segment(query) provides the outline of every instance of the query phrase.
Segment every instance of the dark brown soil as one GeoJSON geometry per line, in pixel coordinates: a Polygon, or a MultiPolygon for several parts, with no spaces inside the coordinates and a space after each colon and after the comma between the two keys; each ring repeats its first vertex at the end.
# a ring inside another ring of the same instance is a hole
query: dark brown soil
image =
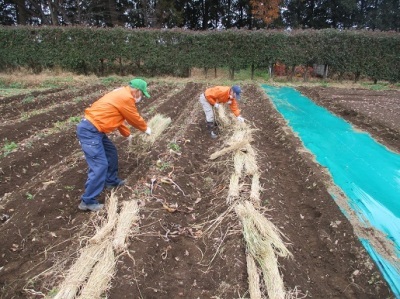
{"type": "MultiPolygon", "coordinates": [[[[211,226],[212,221],[228,209],[226,199],[232,167],[231,156],[226,156],[212,162],[208,157],[223,146],[223,140],[229,132],[223,131],[217,140],[208,137],[203,113],[197,99],[207,85],[199,83],[169,83],[154,81],[150,86],[151,99],[144,100],[138,108],[147,120],[158,112],[171,118],[173,123],[145,155],[127,151],[127,141],[117,134],[110,134],[119,151],[120,177],[127,179],[127,186],[116,191],[122,202],[133,197],[141,201],[139,232],[131,235],[128,251],[118,257],[117,270],[106,298],[249,298],[245,256],[245,246],[239,221],[234,213],[228,214],[219,225],[211,226]],[[162,179],[167,177],[177,185],[163,183],[162,179]],[[150,195],[152,177],[156,179],[150,195]]],[[[41,105],[20,109],[20,115],[9,105],[24,98],[3,98],[0,103],[0,111],[7,111],[12,125],[3,124],[0,128],[1,145],[14,140],[19,147],[0,160],[0,240],[0,298],[39,298],[56,293],[58,285],[88,239],[94,232],[93,223],[97,223],[103,214],[81,213],[77,208],[86,178],[86,165],[75,136],[75,124],[70,124],[58,130],[45,130],[80,113],[97,98],[88,97],[81,101],[73,100],[84,95],[80,92],[72,90],[54,90],[54,97],[59,98],[60,106],[54,106],[54,100],[40,101],[41,105]],[[37,113],[33,119],[22,119],[22,113],[46,108],[51,107],[51,112],[37,113]],[[39,130],[47,134],[35,134],[39,130]]],[[[258,85],[243,85],[242,114],[256,130],[252,144],[258,153],[257,160],[261,175],[260,180],[264,190],[261,195],[262,203],[267,209],[265,216],[281,229],[286,237],[294,259],[279,259],[280,269],[286,289],[296,292],[299,298],[393,298],[387,284],[355,235],[351,225],[327,192],[320,167],[298,150],[301,145],[298,139],[284,128],[284,122],[258,85]]],[[[399,92],[319,88],[300,88],[306,95],[340,115],[393,149],[399,151],[399,92]],[[366,106],[374,113],[365,112],[366,106]]],[[[87,95],[95,91],[106,92],[104,86],[86,87],[87,95]]],[[[104,191],[100,200],[104,202],[111,191],[104,191]]],[[[35,97],[52,98],[51,92],[35,97]]]]}

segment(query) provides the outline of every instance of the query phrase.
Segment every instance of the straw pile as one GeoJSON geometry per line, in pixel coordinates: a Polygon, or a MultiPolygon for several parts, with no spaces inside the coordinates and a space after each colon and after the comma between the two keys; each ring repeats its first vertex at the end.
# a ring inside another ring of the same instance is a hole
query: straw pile
{"type": "Polygon", "coordinates": [[[119,252],[125,249],[126,246],[125,241],[130,231],[131,227],[133,223],[139,220],[139,208],[138,204],[136,200],[132,200],[123,202],[123,206],[119,216],[116,230],[113,242],[113,246],[116,251],[119,252]]]}
{"type": "Polygon", "coordinates": [[[82,289],[81,294],[78,298],[81,299],[89,299],[100,298],[103,293],[106,292],[110,285],[110,282],[114,275],[116,261],[111,242],[108,242],[106,247],[100,260],[93,269],[93,270],[86,284],[82,289]]]}
{"type": "Polygon", "coordinates": [[[66,278],[59,288],[60,291],[58,293],[53,299],[74,299],[80,287],[88,277],[93,267],[101,257],[107,245],[107,242],[102,242],[104,243],[94,245],[83,249],[80,256],[69,270],[66,278]]]}
{"type": "Polygon", "coordinates": [[[279,272],[276,255],[283,257],[290,257],[291,253],[287,249],[281,238],[281,233],[276,227],[254,208],[250,202],[247,201],[236,205],[235,210],[241,221],[243,226],[243,234],[247,244],[248,251],[251,255],[259,264],[262,270],[264,282],[268,293],[269,298],[276,299],[282,299],[286,295],[283,282],[279,272]]]}
{"type": "Polygon", "coordinates": [[[145,151],[148,151],[157,139],[168,126],[171,122],[171,118],[162,116],[161,114],[157,114],[152,117],[148,123],[148,127],[150,127],[152,131],[151,135],[144,134],[141,132],[137,132],[134,134],[130,144],[129,145],[129,151],[137,153],[141,153],[145,151]]]}
{"type": "Polygon", "coordinates": [[[106,201],[107,203],[107,223],[91,238],[89,242],[92,244],[98,243],[102,241],[105,237],[109,235],[115,226],[115,225],[117,221],[118,213],[117,215],[118,202],[117,195],[116,197],[114,190],[106,201]]]}

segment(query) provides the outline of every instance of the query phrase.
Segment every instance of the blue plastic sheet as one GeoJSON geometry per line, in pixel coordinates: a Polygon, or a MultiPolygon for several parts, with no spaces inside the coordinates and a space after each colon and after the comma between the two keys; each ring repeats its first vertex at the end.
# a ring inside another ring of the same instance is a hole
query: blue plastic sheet
{"type": "Polygon", "coordinates": [[[389,150],[374,140],[369,134],[355,130],[350,124],[321,107],[294,89],[287,87],[274,87],[266,85],[261,85],[277,109],[303,142],[304,146],[314,154],[318,163],[327,168],[331,175],[335,184],[343,191],[349,200],[349,205],[359,217],[359,221],[365,225],[370,226],[382,232],[395,246],[394,251],[397,256],[397,262],[390,262],[381,256],[367,239],[360,239],[362,243],[381,271],[396,297],[400,299],[400,267],[399,263],[400,251],[400,155],[389,150]]]}

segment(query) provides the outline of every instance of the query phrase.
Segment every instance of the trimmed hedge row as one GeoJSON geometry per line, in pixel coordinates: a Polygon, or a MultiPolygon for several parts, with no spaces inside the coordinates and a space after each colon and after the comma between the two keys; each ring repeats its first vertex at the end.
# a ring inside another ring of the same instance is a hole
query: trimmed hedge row
{"type": "Polygon", "coordinates": [[[291,68],[299,65],[310,66],[315,63],[329,65],[329,70],[341,74],[352,73],[356,77],[367,76],[377,80],[400,81],[400,35],[396,33],[326,30],[286,31],[247,31],[243,30],[201,31],[138,29],[71,27],[0,27],[0,66],[3,71],[25,66],[39,72],[43,69],[59,67],[65,70],[87,74],[92,73],[100,75],[115,73],[123,75],[135,73],[153,76],[166,74],[176,76],[188,76],[192,67],[208,69],[220,67],[228,67],[233,77],[235,71],[246,68],[268,68],[278,61],[291,68]]]}

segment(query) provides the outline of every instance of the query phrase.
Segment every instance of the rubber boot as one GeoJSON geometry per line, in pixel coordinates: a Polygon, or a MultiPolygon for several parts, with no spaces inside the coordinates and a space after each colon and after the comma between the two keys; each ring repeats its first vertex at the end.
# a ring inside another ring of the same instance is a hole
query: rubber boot
{"type": "Polygon", "coordinates": [[[218,134],[217,134],[214,122],[207,122],[207,128],[210,133],[211,138],[217,138],[218,134]]]}

